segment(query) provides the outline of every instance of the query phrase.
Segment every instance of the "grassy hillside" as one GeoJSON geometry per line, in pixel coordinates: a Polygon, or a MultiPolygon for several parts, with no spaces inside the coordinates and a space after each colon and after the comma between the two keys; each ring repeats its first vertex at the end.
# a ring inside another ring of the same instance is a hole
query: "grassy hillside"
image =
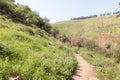
{"type": "Polygon", "coordinates": [[[99,17],[88,19],[80,20],[76,20],[66,21],[60,22],[53,24],[53,26],[60,30],[61,33],[69,35],[73,35],[80,34],[84,37],[90,38],[94,38],[99,35],[99,34],[105,32],[103,33],[107,32],[108,34],[108,32],[114,35],[119,34],[120,30],[120,18],[116,18],[116,15],[111,15],[107,16],[99,17]]]}
{"type": "Polygon", "coordinates": [[[50,36],[45,31],[40,29],[36,27],[27,26],[20,23],[13,22],[11,19],[8,19],[3,16],[0,16],[0,80],[5,80],[11,77],[17,77],[17,76],[23,80],[64,80],[68,79],[71,75],[71,73],[73,70],[76,64],[76,62],[72,54],[69,46],[65,45],[62,44],[62,43],[50,36]]]}
{"type": "Polygon", "coordinates": [[[80,20],[76,20],[66,21],[60,22],[53,24],[53,27],[58,29],[62,34],[67,36],[70,40],[70,44],[76,42],[80,48],[77,49],[82,55],[85,59],[96,67],[97,75],[100,80],[119,80],[120,78],[119,76],[120,72],[119,67],[120,69],[120,37],[119,39],[120,31],[120,18],[116,18],[116,15],[111,15],[107,16],[99,17],[88,19],[80,20]]]}
{"type": "Polygon", "coordinates": [[[79,49],[79,51],[84,58],[90,63],[95,66],[96,70],[97,76],[100,80],[119,80],[120,78],[119,73],[120,75],[120,63],[117,63],[115,57],[110,57],[106,56],[102,53],[98,51],[94,50],[91,50],[85,47],[83,47],[79,49]]]}

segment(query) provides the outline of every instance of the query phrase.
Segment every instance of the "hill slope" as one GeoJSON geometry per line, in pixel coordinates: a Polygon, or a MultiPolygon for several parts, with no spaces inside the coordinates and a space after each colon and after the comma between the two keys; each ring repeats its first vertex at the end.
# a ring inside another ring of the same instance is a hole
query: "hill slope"
{"type": "Polygon", "coordinates": [[[27,26],[20,23],[13,22],[11,19],[8,19],[3,16],[0,16],[0,80],[5,80],[11,77],[18,77],[22,79],[23,80],[64,80],[68,79],[71,75],[71,73],[73,70],[76,64],[76,62],[71,52],[69,47],[62,44],[62,43],[50,36],[45,31],[40,29],[36,27],[27,26]]]}
{"type": "Polygon", "coordinates": [[[120,69],[119,71],[120,65],[120,37],[119,39],[120,31],[120,18],[117,18],[116,15],[110,15],[108,16],[99,17],[88,19],[82,20],[78,20],[64,21],[53,24],[52,24],[54,28],[56,28],[64,35],[68,42],[69,43],[73,45],[74,44],[78,46],[78,49],[77,49],[80,53],[85,59],[96,67],[97,75],[100,80],[119,80],[120,76],[119,78],[120,69]]]}
{"type": "Polygon", "coordinates": [[[61,33],[69,35],[72,35],[81,34],[83,37],[94,38],[99,35],[99,34],[105,32],[103,33],[107,33],[116,34],[114,35],[119,34],[120,30],[120,18],[116,18],[116,15],[110,15],[108,16],[98,17],[89,19],[81,20],[76,20],[66,21],[60,22],[53,24],[53,26],[59,29],[61,33]]]}

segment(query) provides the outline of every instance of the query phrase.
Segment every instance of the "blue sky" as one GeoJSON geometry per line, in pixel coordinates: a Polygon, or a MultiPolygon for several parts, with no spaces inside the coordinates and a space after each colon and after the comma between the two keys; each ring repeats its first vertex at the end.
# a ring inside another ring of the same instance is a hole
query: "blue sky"
{"type": "Polygon", "coordinates": [[[41,17],[44,17],[45,16],[49,18],[51,22],[52,23],[60,21],[69,20],[70,18],[84,16],[88,16],[90,15],[104,13],[111,12],[115,11],[116,8],[118,8],[118,2],[120,2],[120,0],[14,0],[17,2],[21,4],[24,4],[29,6],[32,10],[37,11],[38,11],[41,17]]]}

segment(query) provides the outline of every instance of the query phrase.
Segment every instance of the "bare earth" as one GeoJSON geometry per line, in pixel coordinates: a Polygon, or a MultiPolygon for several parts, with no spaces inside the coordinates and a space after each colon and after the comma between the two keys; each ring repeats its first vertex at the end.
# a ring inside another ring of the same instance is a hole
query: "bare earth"
{"type": "Polygon", "coordinates": [[[72,77],[72,80],[98,80],[96,76],[96,73],[94,67],[81,57],[80,54],[78,54],[74,53],[74,55],[76,58],[78,62],[77,67],[72,77]]]}

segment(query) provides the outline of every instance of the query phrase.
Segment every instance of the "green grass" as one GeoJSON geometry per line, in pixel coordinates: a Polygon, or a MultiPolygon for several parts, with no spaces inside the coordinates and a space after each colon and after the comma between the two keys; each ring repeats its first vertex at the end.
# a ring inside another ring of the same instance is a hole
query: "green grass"
{"type": "Polygon", "coordinates": [[[0,60],[0,80],[4,80],[10,78],[8,77],[16,75],[19,76],[25,80],[64,80],[69,79],[75,66],[76,66],[76,61],[72,54],[69,46],[63,44],[57,40],[52,37],[50,37],[47,33],[42,30],[28,26],[13,22],[12,21],[7,19],[5,20],[0,19],[0,60]]]}
{"type": "Polygon", "coordinates": [[[95,66],[97,74],[97,77],[101,80],[119,80],[120,78],[119,73],[120,75],[120,70],[119,67],[120,69],[120,64],[118,63],[116,63],[115,58],[106,57],[104,54],[97,51],[93,51],[92,49],[92,51],[86,48],[80,48],[79,52],[80,52],[83,57],[90,63],[94,66],[95,66]]]}
{"type": "Polygon", "coordinates": [[[78,20],[64,21],[52,24],[53,26],[54,27],[58,29],[62,34],[71,35],[81,34],[83,37],[90,38],[92,39],[97,37],[97,35],[98,37],[100,33],[107,32],[108,34],[108,32],[114,35],[115,35],[119,34],[120,29],[119,25],[120,27],[120,18],[116,18],[116,15],[111,15],[107,16],[99,17],[88,19],[82,20],[78,20]]]}

